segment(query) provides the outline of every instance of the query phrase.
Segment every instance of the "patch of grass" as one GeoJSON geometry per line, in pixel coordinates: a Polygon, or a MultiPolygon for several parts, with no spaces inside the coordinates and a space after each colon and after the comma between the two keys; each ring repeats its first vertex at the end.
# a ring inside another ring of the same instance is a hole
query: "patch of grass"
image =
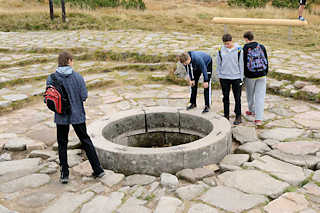
{"type": "Polygon", "coordinates": [[[289,186],[289,187],[285,189],[284,193],[289,192],[296,192],[298,188],[295,186],[289,186]]]}

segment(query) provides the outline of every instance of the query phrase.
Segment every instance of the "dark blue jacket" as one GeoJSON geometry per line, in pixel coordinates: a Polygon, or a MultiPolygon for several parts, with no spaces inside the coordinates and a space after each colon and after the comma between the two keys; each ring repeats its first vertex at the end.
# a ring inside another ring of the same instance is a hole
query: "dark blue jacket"
{"type": "MultiPolygon", "coordinates": [[[[54,122],[61,125],[72,124],[77,124],[84,123],[86,119],[85,115],[85,111],[83,103],[87,98],[88,94],[84,79],[80,74],[72,70],[72,68],[68,66],[69,67],[58,67],[55,74],[58,81],[62,82],[62,83],[65,88],[68,95],[71,107],[70,113],[65,115],[61,115],[56,113],[55,114],[54,122]]],[[[50,75],[47,80],[47,85],[52,82],[50,75]]]]}
{"type": "Polygon", "coordinates": [[[199,51],[190,51],[188,53],[191,58],[191,60],[190,64],[185,66],[187,72],[188,72],[190,79],[190,80],[194,80],[194,75],[195,73],[199,74],[199,72],[203,74],[204,80],[204,82],[209,82],[208,74],[211,74],[212,70],[212,67],[211,67],[209,71],[208,68],[210,64],[212,65],[212,60],[211,56],[206,53],[199,51]]]}

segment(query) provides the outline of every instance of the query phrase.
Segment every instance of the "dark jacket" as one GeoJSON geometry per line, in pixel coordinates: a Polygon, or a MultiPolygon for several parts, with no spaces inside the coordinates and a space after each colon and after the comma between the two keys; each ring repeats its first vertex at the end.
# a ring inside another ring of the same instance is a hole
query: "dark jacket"
{"type": "Polygon", "coordinates": [[[264,45],[260,44],[259,44],[264,53],[265,56],[267,60],[267,67],[266,70],[257,72],[252,72],[248,70],[247,64],[248,58],[247,59],[248,54],[248,50],[249,48],[253,49],[253,48],[257,47],[258,43],[256,42],[251,42],[246,44],[245,44],[243,48],[243,52],[244,68],[244,76],[248,78],[257,78],[262,77],[267,75],[269,67],[268,66],[269,65],[267,53],[265,48],[264,45]]]}
{"type": "MultiPolygon", "coordinates": [[[[71,109],[69,114],[62,115],[55,113],[54,122],[61,125],[72,124],[77,124],[84,123],[86,119],[85,116],[85,110],[83,104],[83,102],[87,99],[88,95],[84,79],[79,73],[73,71],[71,67],[58,67],[56,71],[56,76],[57,80],[61,82],[65,88],[69,98],[71,109]]],[[[50,75],[47,80],[47,85],[52,82],[50,75]]]]}
{"type": "Polygon", "coordinates": [[[197,51],[190,51],[188,53],[191,58],[191,60],[190,64],[185,66],[185,68],[189,75],[190,80],[194,80],[194,75],[202,73],[204,78],[204,82],[209,82],[208,74],[212,75],[211,74],[212,70],[212,67],[209,70],[208,69],[209,63],[212,66],[212,59],[211,56],[203,52],[197,51]]]}

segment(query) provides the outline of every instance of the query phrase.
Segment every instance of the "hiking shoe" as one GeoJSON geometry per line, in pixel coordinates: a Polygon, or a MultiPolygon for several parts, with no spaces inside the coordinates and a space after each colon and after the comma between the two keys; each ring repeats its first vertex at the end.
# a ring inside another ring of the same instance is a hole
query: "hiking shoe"
{"type": "Polygon", "coordinates": [[[236,118],[233,123],[235,125],[240,125],[238,124],[242,123],[242,121],[241,116],[236,116],[236,118]]]}
{"type": "Polygon", "coordinates": [[[202,113],[206,113],[210,111],[210,107],[209,106],[205,106],[205,107],[202,112],[202,113]]]}
{"type": "Polygon", "coordinates": [[[262,121],[260,120],[255,120],[254,122],[256,126],[261,126],[262,125],[262,121]]]}
{"type": "Polygon", "coordinates": [[[69,181],[69,171],[67,170],[68,171],[62,170],[61,169],[60,182],[60,183],[65,184],[67,184],[69,181]]]}
{"type": "Polygon", "coordinates": [[[304,17],[300,16],[297,18],[301,21],[305,21],[304,17]]]}
{"type": "Polygon", "coordinates": [[[101,173],[97,175],[98,174],[92,173],[92,176],[95,178],[100,178],[104,176],[105,174],[105,173],[103,170],[101,173]]]}
{"type": "Polygon", "coordinates": [[[194,108],[196,108],[196,104],[190,104],[190,105],[186,107],[186,110],[190,110],[194,108]]]}
{"type": "Polygon", "coordinates": [[[248,111],[246,111],[245,114],[249,116],[254,116],[255,114],[255,113],[248,111]]]}

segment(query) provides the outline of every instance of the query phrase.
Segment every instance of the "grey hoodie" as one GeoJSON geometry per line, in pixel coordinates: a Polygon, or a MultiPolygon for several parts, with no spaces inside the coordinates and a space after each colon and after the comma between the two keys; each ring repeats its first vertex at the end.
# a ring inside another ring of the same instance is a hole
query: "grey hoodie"
{"type": "Polygon", "coordinates": [[[222,62],[219,55],[219,51],[217,52],[216,63],[216,72],[218,76],[218,78],[225,79],[239,79],[243,80],[244,73],[243,58],[243,52],[241,48],[238,44],[234,44],[234,48],[230,49],[229,49],[224,46],[223,45],[220,51],[221,51],[222,62]],[[239,48],[241,50],[240,54],[240,58],[238,60],[238,52],[239,48]]]}

